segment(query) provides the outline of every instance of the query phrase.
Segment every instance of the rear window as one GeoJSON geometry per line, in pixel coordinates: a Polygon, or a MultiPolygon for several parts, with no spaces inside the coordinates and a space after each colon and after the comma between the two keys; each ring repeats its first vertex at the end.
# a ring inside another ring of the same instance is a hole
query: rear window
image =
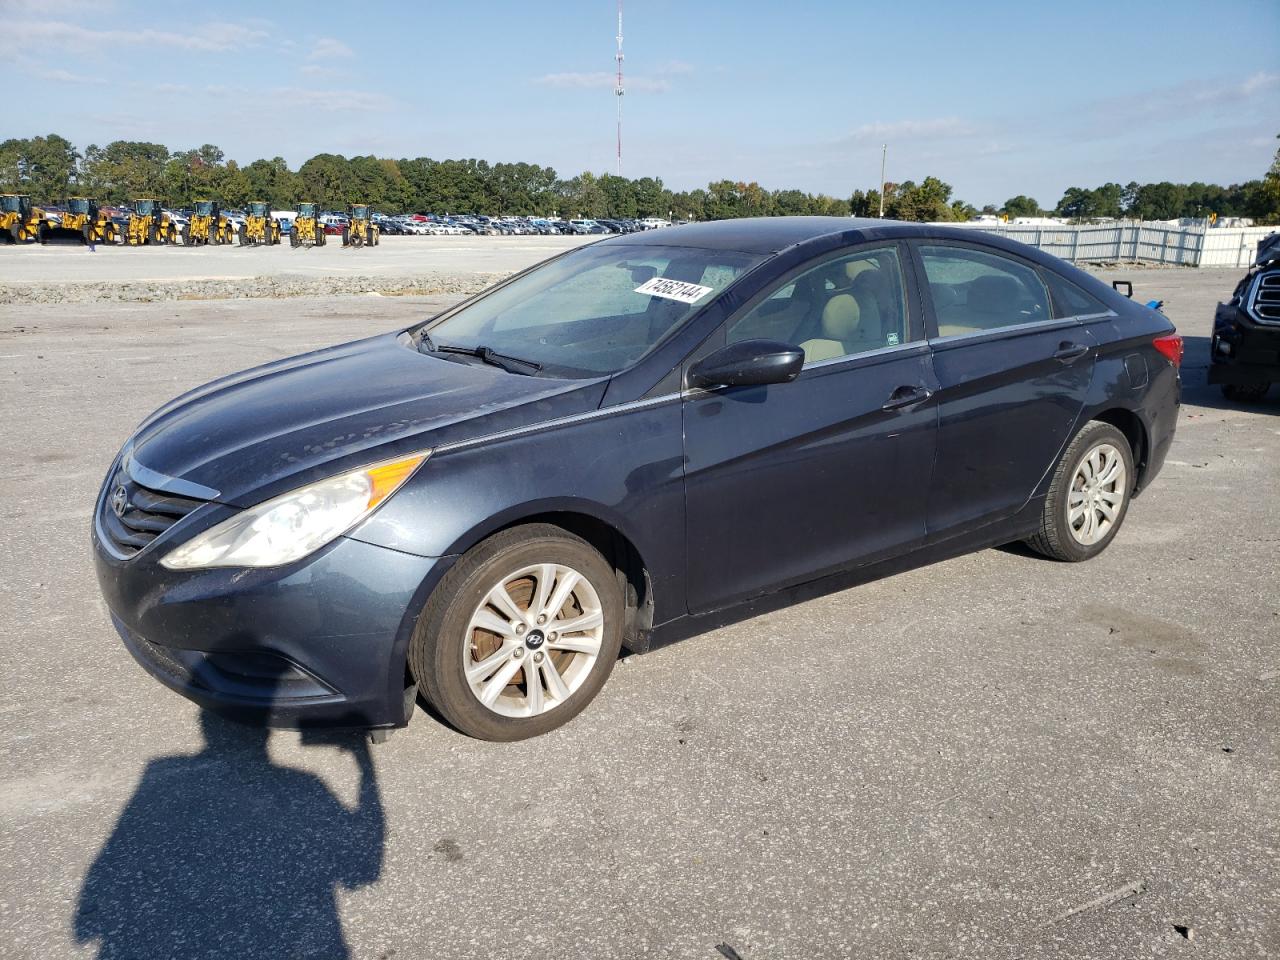
{"type": "Polygon", "coordinates": [[[1050,319],[1049,293],[1038,273],[1027,265],[1006,257],[966,247],[924,245],[920,250],[934,306],[940,336],[952,336],[983,332],[1050,319]]]}

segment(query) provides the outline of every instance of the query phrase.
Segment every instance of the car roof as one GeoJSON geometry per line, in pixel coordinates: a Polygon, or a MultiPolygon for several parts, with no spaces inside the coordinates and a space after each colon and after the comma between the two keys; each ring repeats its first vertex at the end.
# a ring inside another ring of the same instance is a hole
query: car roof
{"type": "Polygon", "coordinates": [[[756,254],[774,253],[810,241],[830,236],[847,236],[848,242],[857,242],[861,233],[868,239],[896,236],[921,235],[925,226],[918,223],[874,219],[839,217],[806,217],[796,216],[729,219],[688,224],[640,234],[631,234],[601,243],[677,246],[734,251],[756,254]]]}

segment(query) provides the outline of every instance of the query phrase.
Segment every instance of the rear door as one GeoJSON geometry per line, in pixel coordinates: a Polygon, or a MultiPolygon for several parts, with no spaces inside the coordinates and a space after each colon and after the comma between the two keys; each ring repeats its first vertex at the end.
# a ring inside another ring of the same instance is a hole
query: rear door
{"type": "Polygon", "coordinates": [[[711,610],[855,563],[904,550],[926,538],[925,513],[936,431],[936,410],[931,399],[936,388],[918,311],[909,309],[905,247],[885,243],[850,248],[797,269],[732,317],[706,351],[727,342],[765,338],[799,345],[806,350],[806,365],[793,383],[689,391],[684,400],[689,609],[694,613],[711,610]]]}
{"type": "Polygon", "coordinates": [[[914,245],[925,287],[933,365],[939,383],[937,456],[929,499],[928,524],[931,540],[960,533],[1011,515],[1028,501],[1043,476],[1055,465],[1082,410],[1094,367],[1094,339],[1077,317],[1057,318],[1045,281],[1036,266],[994,247],[951,241],[920,241],[914,245]]]}

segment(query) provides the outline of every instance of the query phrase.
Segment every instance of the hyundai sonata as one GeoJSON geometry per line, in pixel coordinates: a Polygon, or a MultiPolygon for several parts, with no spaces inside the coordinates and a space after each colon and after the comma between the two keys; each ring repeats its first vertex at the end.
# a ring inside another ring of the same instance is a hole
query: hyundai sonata
{"type": "Polygon", "coordinates": [[[572,719],[602,688],[622,648],[638,653],[766,608],[965,551],[1021,540],[1058,561],[1084,561],[1102,552],[1119,532],[1131,500],[1158,474],[1175,433],[1182,341],[1166,318],[1057,259],[989,234],[903,223],[825,218],[778,218],[697,224],[606,239],[542,263],[419,325],[236,373],[179,397],[142,422],[109,469],[93,517],[98,580],[124,645],[155,678],[206,707],[281,724],[355,724],[383,731],[405,725],[418,695],[461,732],[509,741],[541,733],[572,719]]]}

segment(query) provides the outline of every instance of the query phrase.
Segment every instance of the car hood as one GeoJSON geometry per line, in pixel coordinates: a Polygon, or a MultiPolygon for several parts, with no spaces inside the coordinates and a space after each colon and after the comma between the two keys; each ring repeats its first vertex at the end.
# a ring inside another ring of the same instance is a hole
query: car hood
{"type": "Polygon", "coordinates": [[[243,507],[299,485],[371,462],[597,409],[608,379],[561,380],[518,375],[493,367],[418,354],[404,334],[389,334],[283,360],[213,381],[170,402],[142,423],[129,444],[133,461],[143,468],[219,491],[216,500],[243,507]]]}

